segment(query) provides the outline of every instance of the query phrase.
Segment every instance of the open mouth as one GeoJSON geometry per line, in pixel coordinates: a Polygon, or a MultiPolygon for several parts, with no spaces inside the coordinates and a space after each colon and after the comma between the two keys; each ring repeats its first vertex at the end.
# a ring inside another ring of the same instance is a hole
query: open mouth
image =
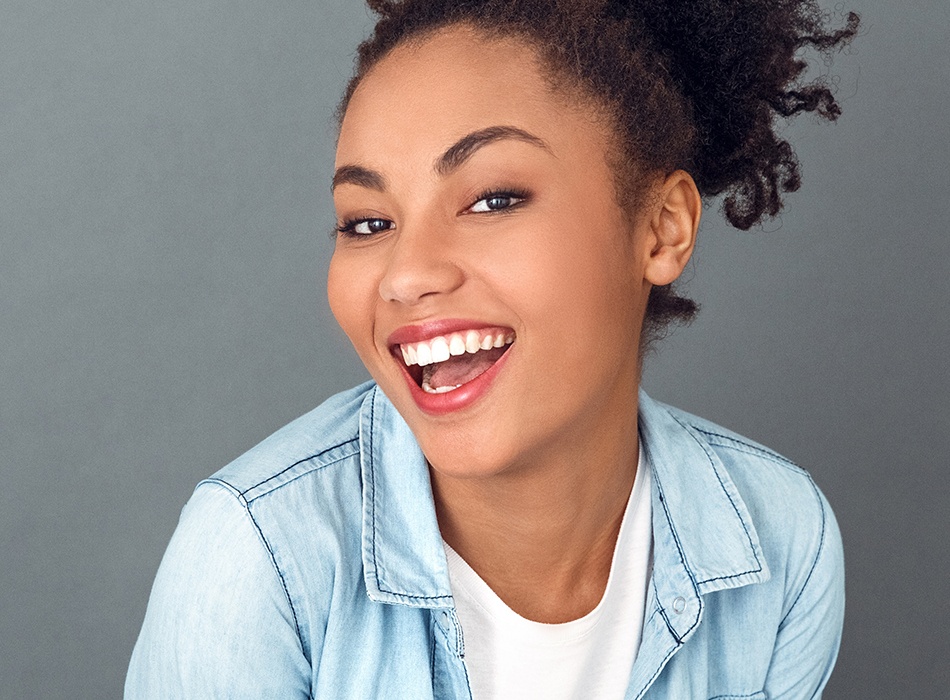
{"type": "Polygon", "coordinates": [[[431,394],[440,394],[450,392],[473,380],[491,368],[504,354],[515,340],[515,331],[505,328],[486,328],[477,330],[459,331],[417,342],[394,345],[391,350],[397,358],[401,357],[410,375],[424,392],[431,394]]]}

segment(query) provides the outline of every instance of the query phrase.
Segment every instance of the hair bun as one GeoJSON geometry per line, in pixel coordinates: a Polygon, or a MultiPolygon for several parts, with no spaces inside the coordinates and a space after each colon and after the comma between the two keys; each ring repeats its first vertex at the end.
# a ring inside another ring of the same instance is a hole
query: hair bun
{"type": "Polygon", "coordinates": [[[776,116],[789,117],[802,112],[813,112],[833,121],[841,112],[828,85],[820,79],[804,84],[799,81],[807,66],[799,51],[808,46],[826,55],[844,46],[856,34],[859,20],[855,13],[846,15],[844,27],[833,32],[825,29],[826,18],[813,0],[702,0],[698,2],[626,0],[608,0],[605,12],[634,23],[649,40],[654,51],[662,56],[674,81],[692,107],[698,143],[691,169],[703,194],[716,195],[728,190],[723,213],[738,228],[747,229],[765,215],[774,216],[781,208],[781,192],[796,191],[800,185],[799,164],[790,145],[776,136],[773,125],[776,116]]]}

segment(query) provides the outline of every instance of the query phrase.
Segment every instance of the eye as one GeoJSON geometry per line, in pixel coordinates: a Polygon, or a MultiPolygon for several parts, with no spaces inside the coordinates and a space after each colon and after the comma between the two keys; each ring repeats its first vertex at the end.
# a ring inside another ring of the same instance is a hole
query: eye
{"type": "Polygon", "coordinates": [[[365,219],[355,219],[344,221],[341,225],[337,227],[337,232],[345,236],[370,236],[391,229],[395,225],[391,221],[380,218],[369,218],[365,219]]]}
{"type": "Polygon", "coordinates": [[[515,192],[509,191],[497,191],[483,194],[479,198],[468,210],[473,213],[485,213],[505,210],[517,205],[525,201],[528,196],[524,193],[515,192]]]}

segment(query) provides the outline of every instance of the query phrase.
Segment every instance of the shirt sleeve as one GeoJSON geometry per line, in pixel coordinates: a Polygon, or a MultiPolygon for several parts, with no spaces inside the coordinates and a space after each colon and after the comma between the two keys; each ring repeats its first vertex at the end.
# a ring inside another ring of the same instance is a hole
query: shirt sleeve
{"type": "Polygon", "coordinates": [[[310,698],[310,665],[302,649],[292,605],[268,548],[241,498],[223,485],[207,482],[199,486],[185,508],[156,576],[143,625],[131,659],[125,686],[125,700],[154,699],[213,699],[310,698]]]}
{"type": "Polygon", "coordinates": [[[818,549],[806,582],[780,625],[767,678],[765,691],[770,699],[799,700],[805,698],[819,698],[831,674],[840,644],[844,615],[845,596],[843,551],[840,532],[831,509],[824,497],[819,493],[821,507],[822,527],[818,549]]]}

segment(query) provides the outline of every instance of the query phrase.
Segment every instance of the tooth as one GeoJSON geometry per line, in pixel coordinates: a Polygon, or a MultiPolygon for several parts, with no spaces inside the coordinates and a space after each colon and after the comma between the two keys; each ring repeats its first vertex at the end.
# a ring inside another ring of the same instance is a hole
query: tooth
{"type": "Polygon", "coordinates": [[[504,334],[499,334],[494,338],[493,347],[498,348],[504,346],[504,334]]]}
{"type": "Polygon", "coordinates": [[[466,333],[465,340],[465,348],[468,353],[477,353],[480,349],[480,339],[477,331],[471,330],[466,333]]]}
{"type": "Polygon", "coordinates": [[[465,341],[460,334],[453,334],[450,339],[449,346],[450,355],[455,356],[465,354],[466,350],[466,346],[465,341]]]}
{"type": "Polygon", "coordinates": [[[513,343],[514,339],[514,333],[510,333],[506,335],[505,340],[505,344],[509,344],[513,343]]]}
{"type": "Polygon", "coordinates": [[[432,352],[428,343],[422,342],[417,344],[416,345],[416,349],[417,361],[420,366],[430,365],[433,361],[432,352]]]}
{"type": "Polygon", "coordinates": [[[411,364],[409,353],[406,346],[400,346],[400,347],[404,361],[407,366],[411,364]]]}
{"type": "Polygon", "coordinates": [[[485,350],[492,348],[493,344],[493,337],[489,334],[484,337],[481,341],[480,345],[480,349],[485,350]]]}
{"type": "Polygon", "coordinates": [[[435,394],[446,393],[454,390],[460,387],[461,385],[448,386],[448,385],[440,387],[432,387],[430,383],[431,372],[426,371],[423,376],[421,387],[426,393],[435,394]]]}
{"type": "Polygon", "coordinates": [[[431,352],[432,362],[438,363],[447,360],[450,356],[449,346],[444,337],[435,337],[431,342],[431,352]]]}
{"type": "Polygon", "coordinates": [[[410,365],[415,365],[419,364],[416,350],[413,345],[407,345],[406,348],[408,353],[410,365]]]}
{"type": "Polygon", "coordinates": [[[437,394],[444,393],[457,389],[459,385],[457,386],[444,386],[435,388],[431,388],[427,389],[428,392],[437,394]]]}

